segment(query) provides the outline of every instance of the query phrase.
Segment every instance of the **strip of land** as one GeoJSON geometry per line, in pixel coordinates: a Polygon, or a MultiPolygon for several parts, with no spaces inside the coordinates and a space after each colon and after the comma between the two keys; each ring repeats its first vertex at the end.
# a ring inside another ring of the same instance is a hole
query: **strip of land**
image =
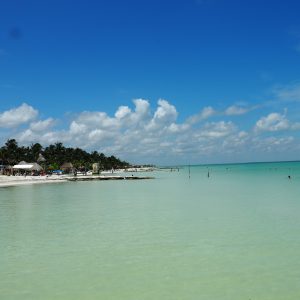
{"type": "Polygon", "coordinates": [[[0,188],[3,187],[15,186],[24,185],[38,184],[47,183],[59,183],[71,181],[84,181],[107,180],[137,180],[150,179],[154,179],[154,177],[146,176],[135,176],[131,175],[131,176],[122,175],[118,174],[119,175],[82,175],[78,176],[68,175],[59,176],[61,175],[41,176],[3,176],[5,175],[0,176],[0,188]]]}

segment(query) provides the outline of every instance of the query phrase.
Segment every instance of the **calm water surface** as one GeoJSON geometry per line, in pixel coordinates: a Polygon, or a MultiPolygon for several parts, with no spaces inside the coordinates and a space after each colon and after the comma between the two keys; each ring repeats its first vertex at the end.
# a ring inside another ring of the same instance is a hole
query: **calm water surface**
{"type": "Polygon", "coordinates": [[[250,300],[300,299],[300,163],[274,163],[191,167],[191,176],[189,180],[187,167],[177,172],[157,172],[155,180],[139,181],[115,181],[64,183],[0,188],[0,299],[115,299],[130,300],[157,299],[250,300]],[[208,167],[210,174],[207,178],[208,167]]]}

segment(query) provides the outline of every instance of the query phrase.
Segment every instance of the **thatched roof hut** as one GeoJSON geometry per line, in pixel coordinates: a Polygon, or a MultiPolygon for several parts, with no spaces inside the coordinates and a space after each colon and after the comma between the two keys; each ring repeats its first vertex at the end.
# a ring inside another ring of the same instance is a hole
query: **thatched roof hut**
{"type": "Polygon", "coordinates": [[[72,163],[70,162],[66,162],[62,165],[61,165],[60,169],[67,173],[70,172],[72,172],[74,168],[72,163]]]}
{"type": "Polygon", "coordinates": [[[40,152],[37,160],[38,163],[45,162],[46,160],[42,154],[40,152]]]}
{"type": "Polygon", "coordinates": [[[21,162],[17,165],[15,165],[14,164],[13,169],[21,170],[32,171],[41,171],[42,169],[42,168],[39,164],[35,163],[31,163],[21,162]]]}

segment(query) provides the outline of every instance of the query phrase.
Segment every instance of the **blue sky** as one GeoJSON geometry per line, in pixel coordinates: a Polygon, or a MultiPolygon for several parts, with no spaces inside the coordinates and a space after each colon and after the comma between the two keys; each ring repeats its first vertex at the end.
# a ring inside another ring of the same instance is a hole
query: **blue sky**
{"type": "Polygon", "coordinates": [[[242,1],[208,0],[164,1],[11,1],[1,1],[0,8],[0,140],[3,144],[7,138],[16,138],[22,145],[37,142],[44,144],[60,141],[70,145],[117,155],[132,162],[179,163],[224,162],[299,159],[300,147],[300,23],[299,19],[300,5],[299,1],[242,1]]]}

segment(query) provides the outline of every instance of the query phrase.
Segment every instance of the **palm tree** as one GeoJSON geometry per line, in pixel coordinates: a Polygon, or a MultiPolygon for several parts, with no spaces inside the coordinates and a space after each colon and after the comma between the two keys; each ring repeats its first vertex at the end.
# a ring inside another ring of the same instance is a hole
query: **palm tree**
{"type": "Polygon", "coordinates": [[[122,161],[114,156],[106,157],[103,153],[99,153],[96,151],[89,153],[79,148],[67,148],[60,142],[50,145],[43,149],[42,145],[38,143],[33,144],[29,147],[19,146],[15,139],[8,139],[4,146],[0,148],[0,161],[3,164],[15,164],[23,160],[30,162],[38,161],[40,163],[47,161],[48,165],[56,168],[66,162],[70,162],[75,166],[91,169],[92,163],[99,163],[100,169],[108,169],[120,167],[129,166],[129,163],[122,161]]]}
{"type": "Polygon", "coordinates": [[[5,144],[4,149],[6,157],[6,161],[10,164],[15,164],[18,162],[18,158],[21,156],[20,153],[17,141],[14,139],[9,139],[5,144]]]}
{"type": "Polygon", "coordinates": [[[37,143],[33,144],[32,144],[29,150],[31,155],[31,161],[37,161],[39,157],[39,156],[41,153],[43,148],[41,144],[37,143]]]}

